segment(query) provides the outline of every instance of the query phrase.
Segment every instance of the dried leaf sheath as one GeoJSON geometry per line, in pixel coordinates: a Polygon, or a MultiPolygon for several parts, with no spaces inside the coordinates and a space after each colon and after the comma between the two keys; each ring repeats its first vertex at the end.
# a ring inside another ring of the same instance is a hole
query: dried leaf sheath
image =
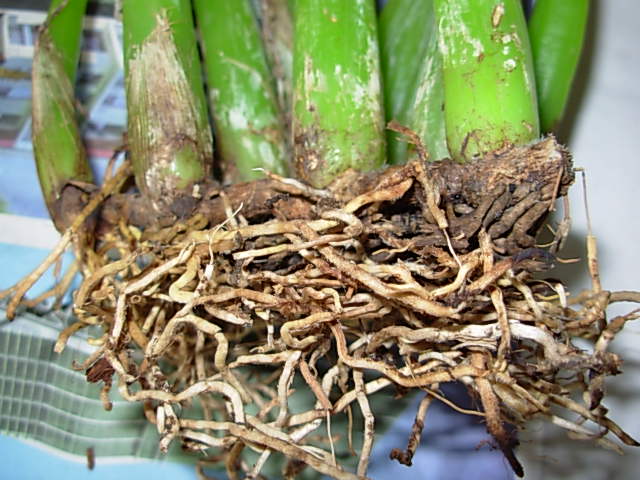
{"type": "Polygon", "coordinates": [[[76,70],[83,13],[86,2],[80,1],[65,3],[56,0],[52,6],[47,22],[41,29],[35,45],[32,68],[32,141],[39,179],[46,205],[57,228],[62,231],[68,226],[81,207],[81,189],[68,186],[70,182],[91,183],[93,179],[79,131],[73,84],[76,70]]]}
{"type": "MultiPolygon", "coordinates": [[[[166,213],[170,212],[179,216],[188,213],[193,186],[208,176],[213,153],[212,139],[202,84],[189,2],[180,1],[173,9],[161,9],[152,14],[145,9],[135,10],[131,1],[125,1],[124,8],[126,86],[128,113],[128,139],[137,185],[158,211],[166,213]],[[148,32],[136,25],[137,31],[128,25],[132,22],[138,22],[141,15],[153,15],[153,20],[146,23],[152,26],[148,32]],[[181,46],[185,39],[194,41],[181,46]]],[[[172,3],[159,1],[154,4],[172,3]]]]}

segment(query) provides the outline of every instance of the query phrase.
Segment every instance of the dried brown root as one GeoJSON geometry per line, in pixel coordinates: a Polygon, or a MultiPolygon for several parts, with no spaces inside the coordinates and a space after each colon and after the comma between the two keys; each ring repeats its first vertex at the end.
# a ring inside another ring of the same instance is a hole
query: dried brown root
{"type": "Polygon", "coordinates": [[[424,426],[424,422],[428,408],[430,405],[434,397],[428,394],[426,394],[420,402],[416,414],[413,426],[408,441],[406,450],[403,451],[397,448],[392,449],[390,453],[390,458],[398,461],[398,462],[407,466],[411,466],[413,457],[420,443],[424,426]]]}
{"type": "MultiPolygon", "coordinates": [[[[475,379],[475,387],[480,397],[482,405],[486,415],[487,429],[495,440],[516,474],[520,477],[524,477],[524,471],[522,466],[517,459],[513,451],[514,447],[514,443],[505,429],[500,408],[500,402],[489,380],[485,378],[479,377],[475,379]]],[[[471,356],[471,363],[479,369],[486,370],[486,360],[483,354],[474,352],[471,356]]]]}
{"type": "MultiPolygon", "coordinates": [[[[54,249],[39,266],[11,289],[11,298],[7,306],[6,315],[10,321],[15,317],[16,310],[22,301],[24,296],[35,283],[51,266],[55,264],[73,241],[79,237],[85,237],[81,233],[81,228],[89,216],[113,193],[117,191],[131,174],[129,165],[125,163],[115,175],[107,180],[101,190],[96,193],[82,210],[72,223],[54,249]]],[[[82,251],[86,246],[80,243],[76,246],[82,251]]],[[[60,295],[65,292],[60,292],[56,288],[56,294],[60,295]]]]}
{"type": "MultiPolygon", "coordinates": [[[[488,430],[517,473],[521,474],[508,424],[519,428],[536,416],[607,446],[617,445],[611,435],[628,445],[638,444],[608,417],[602,404],[605,377],[620,372],[621,359],[607,349],[626,322],[639,317],[638,310],[606,322],[606,309],[612,301],[640,302],[640,293],[603,291],[594,280],[594,290],[571,298],[559,283],[535,279],[530,273],[550,269],[561,238],[554,239],[547,251],[533,242],[556,198],[565,194],[573,178],[569,157],[552,137],[534,145],[500,151],[472,166],[418,161],[377,174],[360,175],[350,171],[327,190],[314,190],[296,181],[272,176],[266,181],[201,191],[202,201],[188,220],[154,219],[136,198],[103,190],[102,217],[96,246],[81,253],[84,282],[76,293],[74,307],[78,322],[61,334],[58,350],[75,330],[89,324],[102,324],[106,335],[100,349],[83,366],[90,381],[104,381],[103,400],[108,407],[108,390],[115,373],[122,397],[142,404],[147,418],[157,425],[162,450],[178,439],[186,447],[218,458],[230,477],[258,478],[272,459],[282,453],[289,461],[281,471],[288,479],[307,466],[335,478],[365,478],[375,432],[376,414],[369,399],[392,386],[403,392],[419,388],[428,394],[420,405],[407,450],[393,455],[409,465],[420,439],[428,404],[435,398],[459,408],[437,393],[437,384],[462,381],[479,400],[483,411],[461,411],[484,417],[488,430]],[[349,473],[340,463],[355,448],[354,473],[349,473]],[[181,407],[200,406],[200,418],[188,418],[181,407]],[[592,341],[593,348],[585,352],[574,345],[577,338],[592,341]],[[258,461],[248,463],[248,451],[258,452],[258,461]],[[349,427],[339,427],[339,418],[349,417],[349,427]],[[301,408],[299,396],[307,392],[308,403],[301,408]],[[360,444],[351,440],[359,431],[360,444]]],[[[597,276],[596,255],[590,251],[591,272],[597,276]]]]}

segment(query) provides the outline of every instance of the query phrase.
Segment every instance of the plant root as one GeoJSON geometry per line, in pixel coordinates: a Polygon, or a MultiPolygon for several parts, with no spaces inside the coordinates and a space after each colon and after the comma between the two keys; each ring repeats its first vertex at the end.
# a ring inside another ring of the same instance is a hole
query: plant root
{"type": "MultiPolygon", "coordinates": [[[[428,406],[435,399],[451,402],[436,391],[443,382],[462,382],[478,398],[483,410],[463,412],[483,417],[490,433],[519,476],[523,473],[514,453],[515,439],[507,426],[523,427],[533,417],[543,417],[577,435],[615,446],[607,432],[629,446],[638,444],[609,418],[603,404],[605,376],[620,373],[621,359],[607,348],[626,322],[639,317],[638,310],[606,322],[606,309],[611,302],[640,300],[637,292],[609,292],[600,288],[570,298],[558,282],[537,279],[531,273],[550,269],[561,238],[555,238],[548,250],[537,247],[534,240],[556,198],[564,196],[573,178],[569,155],[551,137],[528,147],[506,148],[470,166],[445,161],[429,164],[419,160],[375,174],[347,173],[326,190],[315,190],[295,181],[271,175],[267,180],[222,189],[215,184],[199,193],[202,200],[188,219],[167,219],[148,214],[136,197],[105,190],[96,245],[84,245],[80,256],[84,282],[75,293],[74,310],[79,323],[62,333],[57,350],[77,328],[100,323],[106,334],[105,341],[86,367],[88,381],[104,381],[103,400],[106,406],[113,375],[123,398],[143,404],[146,416],[157,425],[163,451],[174,441],[218,459],[232,478],[259,478],[265,464],[276,452],[290,459],[283,474],[290,478],[306,466],[337,479],[365,479],[375,433],[375,414],[369,400],[396,387],[403,391],[424,390],[406,451],[395,449],[391,456],[408,466],[419,443],[428,406]],[[345,412],[354,426],[356,405],[363,417],[356,473],[345,471],[340,462],[351,446],[351,431],[338,431],[331,420],[345,412]],[[304,409],[291,407],[296,388],[309,390],[311,401],[304,409]],[[575,346],[575,339],[590,339],[594,347],[587,352],[575,346]],[[182,407],[200,406],[200,418],[189,418],[182,407]],[[258,452],[258,463],[249,464],[245,452],[258,452]],[[341,439],[350,439],[345,453],[337,451],[341,439]]],[[[595,254],[590,255],[591,275],[598,275],[595,254]]],[[[22,286],[10,304],[16,307],[24,290],[22,286]]]]}

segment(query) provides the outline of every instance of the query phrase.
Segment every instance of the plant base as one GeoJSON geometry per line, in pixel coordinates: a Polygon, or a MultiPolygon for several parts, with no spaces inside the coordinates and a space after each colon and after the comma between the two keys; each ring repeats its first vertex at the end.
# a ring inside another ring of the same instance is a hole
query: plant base
{"type": "Polygon", "coordinates": [[[432,398],[451,403],[439,393],[439,384],[461,381],[479,400],[482,410],[467,413],[484,417],[487,429],[518,475],[523,471],[513,452],[517,442],[504,425],[524,426],[532,417],[544,417],[575,434],[620,449],[603,431],[609,431],[626,444],[638,445],[611,420],[602,404],[604,377],[620,372],[621,359],[606,350],[612,338],[635,313],[606,322],[605,309],[610,302],[640,300],[634,292],[612,293],[599,288],[569,297],[560,281],[539,279],[531,273],[550,269],[563,239],[559,233],[545,249],[534,241],[557,197],[564,195],[574,178],[569,155],[551,137],[534,145],[497,152],[472,165],[417,161],[376,174],[347,173],[326,190],[315,190],[294,180],[277,178],[229,187],[201,186],[184,220],[154,215],[140,199],[117,192],[128,175],[126,168],[103,189],[101,225],[95,246],[81,251],[84,282],[74,296],[78,322],[63,332],[57,347],[60,351],[70,334],[87,325],[100,323],[106,332],[99,350],[82,365],[89,381],[104,381],[103,397],[106,407],[115,372],[119,392],[125,399],[142,403],[148,420],[158,425],[161,450],[177,439],[192,450],[207,451],[224,464],[231,479],[243,472],[256,477],[274,451],[289,459],[284,469],[291,476],[306,466],[335,478],[365,478],[376,424],[370,401],[375,396],[421,390],[424,394],[406,450],[395,449],[391,457],[410,465],[432,398]],[[352,414],[355,407],[363,414],[358,424],[340,431],[336,418],[352,414]],[[355,474],[340,466],[354,446],[359,451],[355,474]],[[308,405],[293,405],[292,384],[309,395],[308,405]],[[583,351],[573,345],[578,337],[592,342],[592,351],[583,351]],[[258,460],[246,461],[245,451],[258,452],[258,460]],[[187,413],[187,406],[196,407],[197,414],[187,413]]]}

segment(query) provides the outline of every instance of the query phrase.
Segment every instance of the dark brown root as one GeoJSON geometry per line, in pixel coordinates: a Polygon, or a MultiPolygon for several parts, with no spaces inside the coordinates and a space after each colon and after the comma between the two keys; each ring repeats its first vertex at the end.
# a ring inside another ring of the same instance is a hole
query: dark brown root
{"type": "Polygon", "coordinates": [[[432,395],[426,394],[420,402],[409,438],[406,450],[401,450],[395,447],[390,453],[390,458],[396,460],[400,463],[407,466],[411,466],[413,457],[420,443],[423,429],[424,427],[424,421],[427,411],[427,410],[433,399],[432,395]]]}
{"type": "Polygon", "coordinates": [[[626,322],[639,316],[636,311],[607,323],[604,312],[611,301],[640,301],[637,293],[596,290],[569,299],[559,282],[534,279],[530,272],[550,269],[559,238],[548,251],[535,246],[534,239],[555,199],[565,194],[573,175],[568,154],[551,137],[532,146],[504,150],[470,167],[444,162],[430,165],[418,161],[374,175],[349,172],[327,190],[315,190],[294,180],[277,178],[221,189],[205,189],[191,219],[179,222],[159,221],[131,197],[113,194],[102,208],[101,238],[83,257],[84,284],[75,292],[74,303],[78,323],[63,334],[58,351],[72,332],[89,324],[101,324],[107,334],[102,348],[86,367],[88,379],[109,382],[115,372],[120,393],[127,400],[143,403],[146,416],[158,426],[163,451],[176,439],[190,449],[218,454],[230,478],[242,474],[256,479],[274,451],[291,460],[282,472],[291,477],[306,465],[335,478],[365,478],[374,435],[375,415],[369,401],[376,392],[394,386],[406,392],[415,389],[426,390],[407,449],[391,455],[409,465],[420,438],[428,403],[435,397],[438,383],[461,381],[479,398],[483,411],[465,412],[484,417],[488,430],[517,473],[521,474],[508,424],[519,427],[534,417],[544,417],[572,432],[619,449],[606,432],[631,445],[637,444],[608,417],[602,403],[605,377],[619,372],[621,360],[606,348],[626,322]],[[362,433],[355,474],[347,472],[335,459],[351,445],[351,427],[340,430],[335,423],[343,412],[362,433]],[[310,399],[304,409],[293,411],[291,401],[306,390],[310,399]],[[574,346],[576,338],[591,339],[594,349],[585,352],[574,346]],[[202,408],[196,419],[182,412],[189,404],[202,408]],[[260,455],[254,464],[247,463],[245,452],[252,450],[260,455]],[[361,413],[362,423],[351,415],[356,407],[361,413]]]}

